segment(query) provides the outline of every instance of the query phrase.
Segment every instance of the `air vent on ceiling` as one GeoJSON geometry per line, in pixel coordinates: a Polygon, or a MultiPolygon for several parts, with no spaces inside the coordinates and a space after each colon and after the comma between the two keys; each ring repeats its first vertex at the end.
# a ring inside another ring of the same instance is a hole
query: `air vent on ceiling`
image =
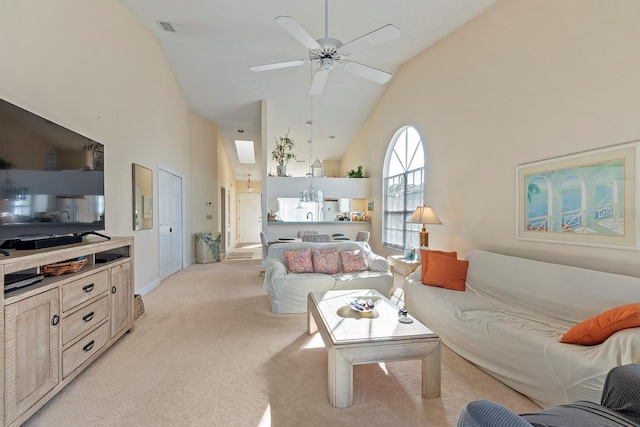
{"type": "Polygon", "coordinates": [[[175,30],[171,23],[167,22],[159,21],[157,21],[164,31],[171,32],[175,32],[175,30]]]}

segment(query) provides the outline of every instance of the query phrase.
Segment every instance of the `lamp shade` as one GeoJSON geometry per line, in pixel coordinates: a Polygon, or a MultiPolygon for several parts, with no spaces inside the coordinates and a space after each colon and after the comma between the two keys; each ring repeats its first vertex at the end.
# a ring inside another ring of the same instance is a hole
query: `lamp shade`
{"type": "Polygon", "coordinates": [[[428,206],[418,206],[414,212],[407,222],[409,223],[428,224],[442,224],[442,223],[432,208],[428,206]]]}

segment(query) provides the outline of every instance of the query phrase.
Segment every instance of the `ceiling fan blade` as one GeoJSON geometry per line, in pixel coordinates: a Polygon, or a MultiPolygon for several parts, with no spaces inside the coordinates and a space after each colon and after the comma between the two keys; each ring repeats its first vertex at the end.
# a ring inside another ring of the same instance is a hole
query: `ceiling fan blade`
{"type": "Polygon", "coordinates": [[[400,30],[396,27],[390,24],[382,27],[367,34],[353,40],[345,44],[341,48],[342,51],[349,54],[386,43],[396,39],[400,37],[400,30]]]}
{"type": "Polygon", "coordinates": [[[322,93],[324,87],[329,74],[330,69],[319,68],[315,74],[309,90],[309,95],[317,95],[322,93]]]}
{"type": "Polygon", "coordinates": [[[283,68],[292,67],[303,65],[310,63],[310,59],[302,59],[298,60],[295,60],[283,62],[260,65],[252,66],[249,69],[252,71],[261,71],[277,69],[283,68]]]}
{"type": "Polygon", "coordinates": [[[342,63],[345,70],[350,72],[356,75],[367,79],[380,84],[383,84],[388,82],[392,76],[391,74],[384,71],[379,70],[369,66],[361,64],[356,62],[343,60],[342,63]]]}
{"type": "Polygon", "coordinates": [[[302,44],[309,49],[321,49],[321,47],[317,41],[292,17],[288,16],[280,16],[274,19],[280,25],[291,35],[302,44]]]}

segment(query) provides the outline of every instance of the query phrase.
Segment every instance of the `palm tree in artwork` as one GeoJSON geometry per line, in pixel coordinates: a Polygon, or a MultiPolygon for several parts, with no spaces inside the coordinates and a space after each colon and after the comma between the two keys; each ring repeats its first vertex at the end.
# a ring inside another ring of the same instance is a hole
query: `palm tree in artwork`
{"type": "Polygon", "coordinates": [[[528,186],[527,191],[527,199],[530,203],[533,197],[533,196],[537,195],[541,193],[541,189],[540,188],[535,182],[531,182],[528,186]]]}

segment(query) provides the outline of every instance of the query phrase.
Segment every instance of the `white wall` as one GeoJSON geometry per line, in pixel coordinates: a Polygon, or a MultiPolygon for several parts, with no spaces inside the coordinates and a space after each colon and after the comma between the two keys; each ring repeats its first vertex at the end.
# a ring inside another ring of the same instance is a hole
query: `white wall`
{"type": "MultiPolygon", "coordinates": [[[[105,144],[106,216],[106,234],[113,236],[133,235],[135,239],[135,280],[136,290],[158,282],[157,167],[162,165],[183,175],[186,179],[185,260],[193,258],[194,247],[192,241],[194,219],[189,208],[193,200],[191,147],[218,143],[210,137],[217,130],[190,133],[192,121],[196,129],[207,128],[196,116],[190,113],[173,74],[159,45],[122,3],[116,0],[59,0],[53,1],[22,0],[2,2],[0,6],[0,97],[97,141],[105,144]],[[132,231],[131,163],[137,163],[154,170],[154,228],[150,230],[132,231]]],[[[215,182],[198,188],[196,202],[216,196],[215,182]]],[[[200,159],[214,169],[217,159],[200,159]]],[[[200,147],[200,152],[209,153],[216,151],[200,147]]],[[[202,209],[198,209],[197,220],[201,219],[202,209]]],[[[203,168],[192,168],[200,172],[203,168]]]]}
{"type": "MultiPolygon", "coordinates": [[[[397,129],[404,125],[417,127],[426,145],[428,167],[425,199],[436,211],[445,225],[429,227],[431,247],[458,251],[462,254],[476,248],[639,276],[638,252],[632,251],[521,241],[515,239],[515,166],[520,164],[640,139],[640,2],[632,0],[503,0],[453,34],[405,64],[393,78],[387,90],[342,160],[342,175],[353,165],[361,164],[372,179],[372,197],[376,207],[381,206],[381,168],[387,145],[397,129]]],[[[374,215],[371,243],[378,252],[385,253],[380,241],[381,215],[374,215]]]]}

